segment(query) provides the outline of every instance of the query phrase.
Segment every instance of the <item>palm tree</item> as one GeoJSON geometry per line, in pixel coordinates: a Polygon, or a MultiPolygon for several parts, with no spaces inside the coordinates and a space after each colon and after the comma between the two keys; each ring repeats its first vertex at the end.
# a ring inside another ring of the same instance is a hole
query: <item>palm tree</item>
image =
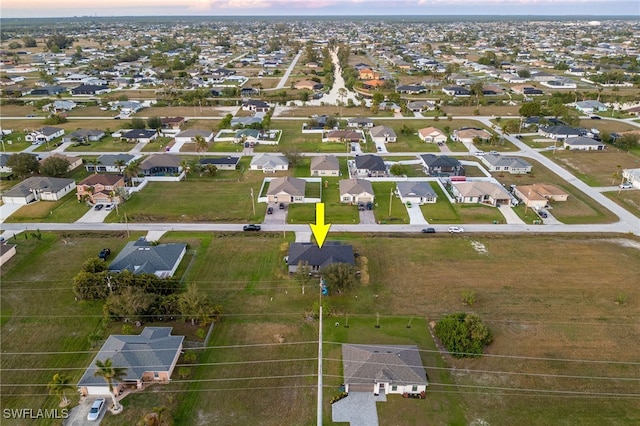
{"type": "Polygon", "coordinates": [[[66,395],[66,391],[71,391],[75,389],[75,385],[72,384],[72,378],[63,374],[58,373],[53,376],[52,381],[48,383],[49,393],[57,395],[60,399],[60,406],[63,407],[69,405],[70,401],[66,395]]]}
{"type": "Polygon", "coordinates": [[[207,142],[202,135],[196,135],[193,139],[196,145],[196,151],[200,153],[201,154],[207,150],[208,148],[208,144],[207,142]]]}
{"type": "Polygon", "coordinates": [[[188,160],[184,159],[183,159],[180,164],[180,167],[184,170],[185,174],[185,181],[187,180],[187,176],[191,171],[191,164],[188,160]]]}
{"type": "Polygon", "coordinates": [[[94,376],[103,378],[108,384],[110,393],[113,395],[113,407],[115,411],[120,410],[121,407],[118,402],[116,394],[114,392],[114,382],[120,382],[127,375],[127,369],[120,367],[114,367],[111,358],[108,358],[103,362],[97,359],[95,364],[98,369],[94,372],[94,376]]]}
{"type": "Polygon", "coordinates": [[[342,117],[342,106],[344,103],[344,98],[347,94],[347,92],[346,88],[340,87],[338,90],[338,96],[339,96],[341,100],[340,109],[340,114],[342,117]]]}
{"type": "Polygon", "coordinates": [[[124,175],[125,179],[131,182],[132,178],[137,177],[139,174],[141,169],[140,164],[140,160],[134,160],[128,164],[124,170],[124,175]]]}
{"type": "Polygon", "coordinates": [[[114,164],[117,168],[118,166],[119,173],[122,174],[123,170],[126,165],[126,161],[122,159],[118,159],[114,161],[114,164]]]}
{"type": "Polygon", "coordinates": [[[102,163],[101,162],[98,158],[96,158],[88,160],[89,163],[93,165],[95,175],[96,174],[98,173],[98,169],[97,166],[102,163]]]}

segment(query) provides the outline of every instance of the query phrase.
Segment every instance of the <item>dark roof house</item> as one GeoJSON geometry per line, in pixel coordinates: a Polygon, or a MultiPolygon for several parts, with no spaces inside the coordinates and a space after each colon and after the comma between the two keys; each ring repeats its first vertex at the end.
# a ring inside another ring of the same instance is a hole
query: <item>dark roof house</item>
{"type": "Polygon", "coordinates": [[[336,263],[347,263],[355,266],[355,260],[352,245],[345,245],[335,241],[326,241],[320,249],[315,243],[301,243],[295,242],[290,245],[287,261],[288,268],[290,273],[297,272],[299,263],[303,263],[309,266],[312,271],[320,271],[327,266],[336,263]]]}
{"type": "Polygon", "coordinates": [[[135,274],[150,273],[162,278],[173,276],[186,252],[186,244],[182,243],[152,244],[143,237],[135,241],[127,243],[127,244],[109,266],[109,271],[118,272],[129,270],[135,274]]]}

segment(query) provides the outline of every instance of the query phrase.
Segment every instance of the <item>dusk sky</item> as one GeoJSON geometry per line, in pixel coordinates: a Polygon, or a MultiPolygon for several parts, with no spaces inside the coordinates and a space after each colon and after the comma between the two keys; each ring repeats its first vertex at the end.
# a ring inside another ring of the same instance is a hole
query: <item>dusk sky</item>
{"type": "Polygon", "coordinates": [[[207,15],[214,16],[237,15],[384,15],[531,15],[624,15],[637,20],[640,16],[640,1],[614,0],[185,0],[96,0],[89,2],[70,0],[47,1],[43,0],[2,0],[1,13],[2,18],[25,17],[64,17],[88,15],[95,16],[148,16],[171,15],[207,15]]]}

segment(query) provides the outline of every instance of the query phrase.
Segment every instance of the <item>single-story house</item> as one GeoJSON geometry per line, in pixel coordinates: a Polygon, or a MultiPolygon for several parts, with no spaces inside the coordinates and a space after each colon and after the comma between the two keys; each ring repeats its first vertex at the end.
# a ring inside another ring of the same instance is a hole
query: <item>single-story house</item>
{"type": "Polygon", "coordinates": [[[435,109],[435,105],[433,102],[429,101],[411,101],[407,103],[407,108],[414,112],[421,112],[425,111],[434,110],[435,109]]]}
{"type": "Polygon", "coordinates": [[[340,202],[345,203],[361,203],[374,202],[375,198],[371,182],[367,180],[351,178],[353,179],[344,179],[339,181],[340,202]]]}
{"type": "Polygon", "coordinates": [[[531,185],[519,185],[514,187],[513,194],[528,206],[534,208],[543,208],[551,201],[567,201],[569,194],[554,185],[544,184],[535,184],[531,185]]]}
{"type": "Polygon", "coordinates": [[[105,132],[101,130],[93,129],[79,129],[75,131],[64,136],[62,140],[64,142],[71,142],[88,141],[93,142],[98,141],[104,137],[105,137],[105,132]]]}
{"type": "Polygon", "coordinates": [[[248,143],[252,146],[259,143],[259,139],[261,132],[261,130],[249,128],[245,129],[237,130],[234,136],[234,143],[248,143]]]}
{"type": "Polygon", "coordinates": [[[195,137],[200,136],[208,143],[212,141],[214,137],[214,133],[210,130],[198,129],[189,129],[178,133],[175,137],[175,143],[182,143],[195,142],[195,137]]]}
{"type": "Polygon", "coordinates": [[[69,90],[66,87],[58,85],[48,85],[46,86],[38,87],[33,89],[30,93],[31,96],[55,96],[59,94],[65,93],[69,90]]]}
{"type": "Polygon", "coordinates": [[[355,161],[356,173],[358,177],[383,177],[387,176],[387,168],[382,158],[376,155],[367,154],[355,157],[355,161]]]}
{"type": "Polygon", "coordinates": [[[345,130],[333,130],[323,133],[322,142],[359,142],[364,140],[364,136],[361,131],[345,130]]]}
{"type": "Polygon", "coordinates": [[[169,154],[152,154],[144,159],[140,164],[140,169],[144,176],[155,176],[176,175],[182,172],[181,162],[183,160],[177,156],[169,154]]]}
{"type": "Polygon", "coordinates": [[[2,194],[2,202],[8,204],[17,204],[24,205],[36,201],[58,201],[77,187],[75,181],[71,179],[34,176],[26,179],[2,194]]]}
{"type": "Polygon", "coordinates": [[[465,176],[465,169],[458,159],[444,155],[424,154],[419,156],[423,163],[423,171],[429,176],[465,176]]]}
{"type": "Polygon", "coordinates": [[[73,96],[92,95],[97,95],[110,92],[111,90],[109,86],[107,85],[82,84],[82,85],[76,87],[70,90],[73,96]]]}
{"type": "Polygon", "coordinates": [[[250,164],[250,170],[261,170],[265,173],[273,173],[277,171],[283,171],[288,170],[289,166],[289,162],[287,158],[283,156],[270,154],[265,153],[254,156],[250,164]]]}
{"type": "Polygon", "coordinates": [[[455,142],[456,141],[469,144],[473,143],[476,138],[482,141],[486,141],[493,137],[491,133],[483,129],[475,128],[462,128],[457,130],[454,130],[452,138],[455,142]]]}
{"type": "Polygon", "coordinates": [[[85,164],[85,168],[88,172],[109,173],[121,173],[124,169],[135,157],[129,154],[104,154],[97,157],[98,164],[94,164],[89,162],[85,164]]]}
{"type": "Polygon", "coordinates": [[[512,156],[506,156],[499,154],[486,154],[480,159],[488,168],[490,172],[508,172],[511,174],[523,174],[530,173],[533,167],[525,160],[521,158],[512,156]]]}
{"type": "Polygon", "coordinates": [[[154,130],[148,129],[132,129],[122,134],[121,138],[130,142],[134,142],[139,143],[143,142],[146,143],[150,142],[154,140],[158,137],[158,133],[154,130]]]}
{"type": "Polygon", "coordinates": [[[418,134],[419,138],[423,141],[427,143],[446,143],[448,137],[441,130],[434,127],[429,127],[425,128],[419,129],[418,134]]]}
{"type": "Polygon", "coordinates": [[[303,264],[309,266],[313,272],[318,272],[331,264],[340,263],[355,265],[355,259],[352,246],[333,241],[325,241],[321,249],[314,243],[303,243],[295,242],[290,244],[288,255],[286,259],[288,267],[289,273],[296,273],[298,269],[298,265],[303,264]]]}
{"type": "Polygon", "coordinates": [[[118,254],[109,266],[109,271],[114,272],[121,272],[125,270],[129,270],[135,274],[141,274],[146,273],[153,274],[161,278],[172,277],[177,269],[186,252],[187,245],[182,243],[153,244],[142,237],[135,241],[128,242],[125,246],[118,254]]]}
{"type": "Polygon", "coordinates": [[[606,144],[600,141],[595,140],[590,138],[581,136],[575,137],[569,137],[563,141],[563,148],[570,150],[594,150],[601,151],[606,149],[606,144]]]}
{"type": "Polygon", "coordinates": [[[387,126],[377,126],[370,129],[369,131],[372,141],[376,143],[397,142],[397,136],[394,130],[387,126]]]}
{"type": "Polygon", "coordinates": [[[77,105],[74,101],[61,100],[57,100],[53,102],[42,107],[43,111],[54,113],[65,111],[70,111],[74,109],[77,105]]]}
{"type": "Polygon", "coordinates": [[[324,87],[323,84],[314,81],[308,80],[302,80],[295,83],[294,86],[295,89],[304,90],[309,90],[311,91],[320,90],[324,87]]]}
{"type": "Polygon", "coordinates": [[[230,123],[232,127],[244,127],[249,126],[253,124],[257,124],[262,122],[262,117],[260,116],[250,116],[248,117],[233,117],[230,123]]]}
{"type": "Polygon", "coordinates": [[[229,156],[227,157],[222,157],[206,158],[198,160],[200,164],[206,167],[208,165],[213,165],[219,170],[236,170],[241,157],[233,157],[229,156]]]}
{"type": "Polygon", "coordinates": [[[64,135],[64,129],[60,128],[46,126],[30,133],[25,136],[25,140],[34,144],[40,144],[46,142],[50,142],[56,138],[64,135]]]}
{"type": "Polygon", "coordinates": [[[315,156],[311,158],[310,166],[310,170],[311,176],[340,176],[340,167],[339,162],[336,156],[332,155],[324,155],[322,156],[315,156]]]}
{"type": "Polygon", "coordinates": [[[453,193],[458,203],[478,203],[487,204],[492,206],[505,205],[509,205],[513,204],[514,197],[501,185],[496,183],[485,181],[474,181],[472,182],[466,182],[452,183],[453,193]]]}
{"type": "Polygon", "coordinates": [[[5,243],[0,244],[0,267],[6,263],[9,260],[16,254],[16,249],[17,245],[15,244],[9,244],[5,242],[5,243]]]}
{"type": "Polygon", "coordinates": [[[355,127],[359,128],[368,127],[373,127],[375,122],[371,119],[366,117],[355,117],[353,118],[349,118],[347,121],[347,126],[350,127],[355,127]]]}
{"type": "Polygon", "coordinates": [[[634,169],[623,169],[622,174],[623,177],[626,181],[631,183],[635,188],[640,189],[640,168],[636,168],[634,169]]]}
{"type": "Polygon", "coordinates": [[[86,198],[93,204],[104,203],[109,203],[120,200],[117,194],[117,189],[121,187],[125,187],[125,181],[124,176],[115,174],[92,174],[78,183],[77,188],[77,198],[79,202],[86,198]]]}
{"type": "Polygon", "coordinates": [[[163,117],[162,119],[161,117],[161,122],[162,128],[167,129],[180,130],[183,125],[184,125],[186,121],[184,117],[163,117]]]}
{"type": "Polygon", "coordinates": [[[342,344],[343,378],[346,392],[368,392],[377,395],[381,393],[388,394],[420,394],[426,391],[428,384],[425,370],[423,366],[418,347],[414,345],[378,345],[342,344]]]}
{"type": "MultiPolygon", "coordinates": [[[[79,167],[83,164],[83,160],[82,157],[71,156],[65,155],[58,153],[54,153],[46,157],[58,158],[69,161],[69,166],[67,170],[67,171],[71,171],[74,170],[79,167]]],[[[40,162],[41,165],[46,159],[46,158],[42,160],[40,162]]]]}
{"type": "Polygon", "coordinates": [[[600,112],[607,111],[608,107],[603,103],[599,101],[595,100],[587,100],[583,101],[575,102],[575,109],[585,114],[591,115],[595,112],[600,112]]]}
{"type": "Polygon", "coordinates": [[[119,101],[114,103],[110,108],[120,110],[121,113],[129,115],[137,112],[143,109],[143,104],[138,101],[132,101],[126,100],[128,101],[119,101]]]}
{"type": "Polygon", "coordinates": [[[544,126],[539,127],[538,132],[540,135],[556,140],[560,140],[565,139],[571,137],[575,137],[580,136],[580,131],[574,128],[563,124],[558,124],[560,125],[544,126]]]}
{"type": "Polygon", "coordinates": [[[250,100],[248,101],[243,103],[242,106],[242,110],[249,111],[251,111],[255,113],[260,112],[268,112],[270,108],[270,106],[267,102],[260,100],[250,100]]]}
{"type": "Polygon", "coordinates": [[[114,367],[124,368],[126,373],[121,382],[114,383],[114,393],[118,395],[125,386],[132,385],[139,389],[148,384],[155,383],[168,383],[182,351],[184,336],[171,336],[172,327],[145,327],[139,335],[110,335],[77,384],[79,392],[84,396],[94,395],[111,396],[107,382],[101,377],[94,375],[97,370],[96,361],[104,361],[110,358],[114,367]]]}
{"type": "Polygon", "coordinates": [[[396,92],[403,94],[418,94],[422,93],[426,91],[426,87],[421,85],[401,85],[396,88],[396,92]]]}
{"type": "Polygon", "coordinates": [[[436,203],[437,200],[437,196],[434,190],[431,186],[429,182],[423,181],[402,181],[396,183],[397,187],[397,192],[400,198],[403,203],[409,202],[413,204],[421,205],[429,203],[436,203]]]}
{"type": "Polygon", "coordinates": [[[293,203],[304,203],[305,190],[306,186],[306,180],[287,176],[280,178],[275,178],[269,182],[269,187],[267,191],[267,199],[269,203],[273,202],[280,203],[278,202],[293,203]]]}
{"type": "Polygon", "coordinates": [[[442,90],[443,93],[450,96],[462,97],[466,97],[470,96],[471,92],[467,89],[463,87],[457,86],[447,86],[449,87],[444,87],[442,90]]]}

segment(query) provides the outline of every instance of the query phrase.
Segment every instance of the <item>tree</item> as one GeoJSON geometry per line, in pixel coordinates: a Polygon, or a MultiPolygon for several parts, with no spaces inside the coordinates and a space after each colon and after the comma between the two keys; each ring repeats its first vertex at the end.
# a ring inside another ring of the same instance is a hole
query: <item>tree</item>
{"type": "Polygon", "coordinates": [[[407,174],[406,169],[404,165],[398,163],[394,163],[390,168],[390,173],[395,176],[402,176],[407,174]]]}
{"type": "Polygon", "coordinates": [[[98,369],[94,372],[94,376],[103,378],[107,382],[110,392],[113,396],[113,406],[114,410],[120,410],[121,407],[117,400],[117,396],[114,392],[114,382],[119,382],[127,375],[127,368],[117,367],[113,366],[111,358],[107,358],[104,362],[97,359],[95,364],[98,369]]]}
{"type": "Polygon", "coordinates": [[[37,45],[36,39],[31,36],[26,36],[22,38],[23,44],[24,42],[24,47],[29,48],[34,47],[38,46],[37,45]]]}
{"type": "Polygon", "coordinates": [[[227,114],[220,122],[218,127],[219,129],[223,129],[230,128],[231,126],[231,120],[233,119],[233,115],[231,114],[227,114]]]}
{"type": "Polygon", "coordinates": [[[216,166],[212,164],[207,164],[206,169],[208,174],[213,177],[214,176],[217,174],[217,170],[218,170],[216,166]]]}
{"type": "Polygon", "coordinates": [[[180,167],[181,167],[185,174],[185,182],[187,179],[188,174],[192,171],[192,165],[190,161],[186,159],[182,159],[180,163],[180,167]]]}
{"type": "Polygon", "coordinates": [[[179,295],[178,303],[179,309],[185,320],[190,320],[192,325],[195,325],[196,320],[200,319],[206,323],[207,316],[211,309],[210,303],[205,294],[199,291],[195,283],[190,283],[187,287],[187,291],[179,295]]]}
{"type": "Polygon", "coordinates": [[[119,294],[113,293],[109,295],[103,308],[105,315],[112,318],[121,319],[125,321],[142,321],[145,317],[149,315],[152,307],[156,301],[156,296],[140,287],[126,286],[119,294]]]}
{"type": "Polygon", "coordinates": [[[98,157],[87,160],[87,162],[93,165],[94,173],[95,174],[99,173],[98,172],[98,165],[102,163],[101,162],[98,157]]]}
{"type": "Polygon", "coordinates": [[[40,165],[36,156],[32,154],[28,153],[18,153],[10,156],[7,160],[7,167],[11,168],[13,173],[15,177],[20,178],[24,178],[38,171],[40,165]]]}
{"type": "Polygon", "coordinates": [[[145,121],[143,119],[139,118],[133,118],[131,121],[131,125],[132,129],[145,129],[146,127],[145,121]]]}
{"type": "Polygon", "coordinates": [[[128,164],[124,170],[124,175],[125,179],[133,185],[132,180],[133,178],[138,177],[139,174],[141,170],[140,161],[139,159],[132,161],[128,164]]]}
{"type": "Polygon", "coordinates": [[[302,159],[302,155],[298,149],[294,147],[290,148],[287,148],[282,150],[282,154],[286,157],[289,162],[290,167],[296,167],[301,160],[302,159]]]}
{"type": "Polygon", "coordinates": [[[49,156],[44,160],[40,166],[40,173],[43,175],[53,177],[60,177],[65,176],[68,171],[70,164],[69,160],[65,158],[60,157],[56,156],[49,156]]]}
{"type": "Polygon", "coordinates": [[[56,52],[67,48],[72,46],[73,42],[73,38],[67,37],[62,34],[55,34],[47,39],[45,43],[46,43],[47,48],[53,52],[56,52]]]}
{"type": "Polygon", "coordinates": [[[117,168],[118,166],[119,173],[122,174],[125,167],[126,167],[127,163],[124,159],[118,159],[114,161],[114,164],[117,168]]]}
{"type": "Polygon", "coordinates": [[[98,257],[93,257],[84,262],[82,266],[82,271],[95,274],[95,273],[99,273],[107,270],[106,264],[104,260],[98,257]]]}
{"type": "Polygon", "coordinates": [[[201,154],[205,152],[208,148],[208,144],[207,142],[202,135],[196,135],[193,139],[194,142],[196,146],[196,151],[200,153],[201,154]]]}
{"type": "Polygon", "coordinates": [[[330,293],[335,293],[348,290],[356,286],[356,267],[347,263],[335,263],[328,266],[322,270],[322,277],[330,293]]]}
{"type": "Polygon", "coordinates": [[[147,120],[147,127],[158,131],[162,128],[162,121],[160,117],[154,116],[153,117],[149,117],[147,120]]]}
{"type": "Polygon", "coordinates": [[[67,397],[66,394],[67,391],[74,391],[76,388],[75,384],[72,381],[71,377],[60,373],[56,373],[53,377],[51,381],[47,385],[50,394],[54,394],[60,398],[60,406],[63,407],[69,405],[70,401],[67,397]]]}
{"type": "Polygon", "coordinates": [[[534,102],[529,102],[523,103],[519,110],[519,114],[524,117],[528,117],[539,116],[541,113],[541,106],[540,102],[536,101],[534,102]]]}
{"type": "Polygon", "coordinates": [[[457,358],[470,357],[476,357],[481,355],[485,346],[491,343],[492,339],[492,333],[477,315],[464,313],[454,313],[444,317],[435,325],[435,332],[437,336],[452,355],[457,358]]]}

